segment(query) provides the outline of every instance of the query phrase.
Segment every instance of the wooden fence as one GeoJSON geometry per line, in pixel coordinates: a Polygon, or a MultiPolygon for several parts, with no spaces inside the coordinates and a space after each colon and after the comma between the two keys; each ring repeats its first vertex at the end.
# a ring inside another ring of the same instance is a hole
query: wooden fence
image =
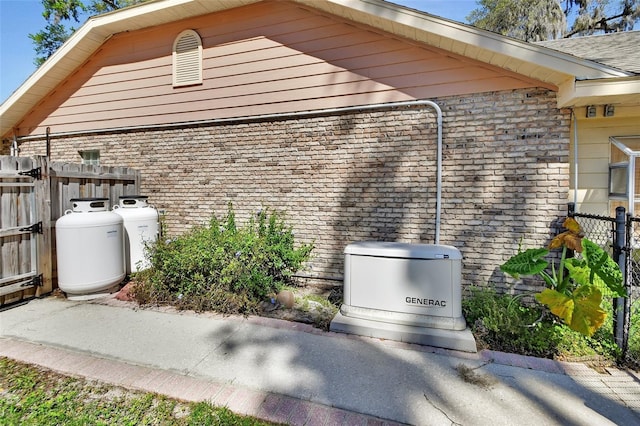
{"type": "Polygon", "coordinates": [[[45,157],[23,158],[0,155],[0,306],[49,293],[57,287],[55,229],[55,221],[72,208],[70,200],[74,198],[100,197],[109,198],[111,206],[117,204],[120,196],[138,194],[140,186],[140,173],[134,169],[123,167],[99,166],[55,162],[51,162],[45,157]]]}

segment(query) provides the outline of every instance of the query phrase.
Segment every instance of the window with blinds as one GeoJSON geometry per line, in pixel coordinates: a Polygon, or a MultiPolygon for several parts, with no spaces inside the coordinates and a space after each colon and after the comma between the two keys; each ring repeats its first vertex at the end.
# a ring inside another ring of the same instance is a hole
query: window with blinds
{"type": "Polygon", "coordinates": [[[201,39],[197,32],[190,30],[186,30],[179,34],[174,43],[173,50],[173,87],[202,84],[202,44],[201,39]]]}

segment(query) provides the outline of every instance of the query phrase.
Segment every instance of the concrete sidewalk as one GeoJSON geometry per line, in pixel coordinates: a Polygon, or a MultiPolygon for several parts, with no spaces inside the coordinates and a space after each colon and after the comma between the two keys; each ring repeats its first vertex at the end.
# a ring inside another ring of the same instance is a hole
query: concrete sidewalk
{"type": "Polygon", "coordinates": [[[169,309],[136,309],[135,305],[109,298],[91,302],[75,302],[53,298],[40,299],[0,312],[0,355],[43,366],[65,373],[83,376],[127,387],[156,392],[184,400],[211,400],[214,404],[227,406],[235,412],[293,425],[314,424],[335,425],[375,424],[458,425],[640,425],[640,378],[637,373],[612,369],[601,375],[583,365],[484,351],[478,354],[468,354],[415,345],[323,332],[303,324],[255,317],[248,318],[176,312],[169,309]],[[456,368],[465,365],[483,379],[480,386],[461,379],[456,368]]]}

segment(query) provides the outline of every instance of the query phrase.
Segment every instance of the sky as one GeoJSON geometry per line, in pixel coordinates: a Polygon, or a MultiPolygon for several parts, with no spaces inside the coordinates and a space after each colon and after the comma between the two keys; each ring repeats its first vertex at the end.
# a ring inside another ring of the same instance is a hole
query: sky
{"type": "MultiPolygon", "coordinates": [[[[36,69],[34,62],[35,54],[33,44],[28,35],[36,33],[45,27],[46,22],[42,15],[43,8],[40,0],[0,0],[0,102],[4,102],[36,69]]],[[[465,23],[466,16],[476,7],[476,0],[391,0],[395,3],[443,17],[465,23]]],[[[80,23],[75,26],[80,28],[80,23]]]]}

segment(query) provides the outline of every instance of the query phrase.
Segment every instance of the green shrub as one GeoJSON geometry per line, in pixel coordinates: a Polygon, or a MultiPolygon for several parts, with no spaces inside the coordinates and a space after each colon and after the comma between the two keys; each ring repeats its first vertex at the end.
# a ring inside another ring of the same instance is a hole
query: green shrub
{"type": "Polygon", "coordinates": [[[543,315],[541,306],[526,306],[516,297],[498,294],[491,290],[485,289],[471,289],[471,297],[463,299],[463,308],[464,314],[481,346],[485,346],[494,350],[526,354],[545,357],[551,357],[553,353],[554,341],[555,337],[553,331],[543,327],[540,320],[543,315]]]}
{"type": "MultiPolygon", "coordinates": [[[[471,288],[469,297],[463,299],[463,313],[480,345],[495,350],[549,358],[560,358],[571,359],[585,357],[597,357],[612,361],[618,360],[620,354],[612,335],[612,320],[610,315],[601,328],[591,337],[585,336],[560,322],[543,306],[536,304],[529,305],[523,302],[521,297],[497,293],[492,289],[471,288]]],[[[610,309],[610,302],[605,302],[605,309],[610,309]]]]}
{"type": "Polygon", "coordinates": [[[243,228],[236,227],[234,208],[229,204],[227,215],[222,221],[213,216],[208,226],[195,228],[181,237],[157,242],[149,248],[151,268],[135,276],[138,281],[134,293],[140,303],[153,303],[170,304],[183,309],[212,310],[224,313],[255,313],[258,303],[277,291],[283,286],[291,283],[293,276],[309,258],[313,244],[304,244],[296,248],[292,229],[285,225],[283,214],[274,211],[262,210],[243,228]]]}

